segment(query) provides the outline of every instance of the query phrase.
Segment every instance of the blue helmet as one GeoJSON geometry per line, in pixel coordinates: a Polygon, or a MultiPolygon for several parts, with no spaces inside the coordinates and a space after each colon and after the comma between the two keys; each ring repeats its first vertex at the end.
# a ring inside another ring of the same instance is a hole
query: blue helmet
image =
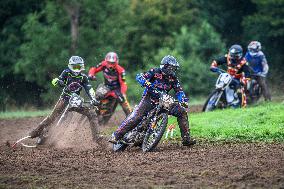
{"type": "Polygon", "coordinates": [[[232,46],[231,46],[229,50],[229,55],[231,63],[231,64],[235,65],[239,63],[243,55],[243,50],[241,46],[236,44],[232,46]]]}
{"type": "Polygon", "coordinates": [[[167,55],[166,57],[165,55],[161,61],[161,65],[160,67],[162,68],[163,72],[170,75],[174,75],[177,69],[180,67],[178,62],[175,57],[171,56],[172,55],[167,55]]]}

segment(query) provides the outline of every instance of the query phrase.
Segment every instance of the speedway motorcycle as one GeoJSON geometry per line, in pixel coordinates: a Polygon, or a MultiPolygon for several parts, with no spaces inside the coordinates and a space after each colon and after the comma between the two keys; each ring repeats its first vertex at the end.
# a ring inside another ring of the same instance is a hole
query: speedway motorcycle
{"type": "Polygon", "coordinates": [[[97,112],[100,125],[101,124],[106,124],[114,113],[115,110],[118,104],[118,99],[120,98],[119,94],[117,94],[105,85],[100,83],[96,90],[96,98],[100,103],[98,107],[98,111],[97,112]]]}
{"type": "Polygon", "coordinates": [[[262,91],[260,86],[257,80],[257,77],[261,77],[259,75],[255,74],[251,74],[251,78],[248,82],[246,93],[246,94],[248,97],[248,104],[253,104],[257,102],[260,98],[262,94],[262,91]]]}
{"type": "Polygon", "coordinates": [[[113,144],[113,151],[117,152],[125,150],[129,146],[137,146],[142,148],[143,152],[148,152],[153,150],[157,146],[163,135],[167,127],[169,110],[172,104],[177,102],[175,99],[166,93],[154,91],[160,95],[159,101],[151,111],[145,116],[143,118],[139,124],[133,129],[124,135],[123,139],[115,144],[113,144]]]}
{"type": "MultiPolygon", "coordinates": [[[[69,112],[74,111],[82,114],[82,111],[88,111],[92,109],[98,110],[96,109],[98,108],[89,101],[85,101],[82,97],[77,94],[77,90],[73,90],[72,92],[71,90],[71,95],[68,104],[64,110],[61,116],[58,120],[55,126],[57,127],[65,121],[69,112]]],[[[48,131],[45,127],[41,135],[37,138],[36,142],[30,140],[31,136],[26,136],[22,138],[15,142],[12,146],[12,148],[16,148],[17,145],[20,144],[25,147],[31,148],[35,148],[39,145],[44,144],[48,136],[48,131]]],[[[93,136],[96,134],[96,130],[93,130],[96,128],[91,127],[93,136]]],[[[84,116],[82,115],[81,120],[80,118],[79,122],[83,121],[84,116]]],[[[74,88],[74,83],[72,83],[73,85],[72,87],[74,88]]]]}
{"type": "MultiPolygon", "coordinates": [[[[215,86],[215,90],[210,94],[203,107],[203,111],[205,112],[212,111],[216,109],[223,109],[227,107],[232,107],[236,108],[237,107],[241,107],[243,99],[243,98],[238,95],[238,92],[232,84],[234,82],[240,83],[239,82],[239,81],[233,78],[230,74],[226,73],[226,71],[219,69],[218,72],[220,74],[216,82],[215,86]]],[[[244,90],[242,86],[240,90],[244,90]]]]}

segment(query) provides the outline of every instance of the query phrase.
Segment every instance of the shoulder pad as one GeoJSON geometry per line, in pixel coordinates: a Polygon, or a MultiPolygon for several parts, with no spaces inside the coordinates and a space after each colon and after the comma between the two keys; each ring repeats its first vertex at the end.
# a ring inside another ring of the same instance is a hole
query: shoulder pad
{"type": "Polygon", "coordinates": [[[67,68],[62,71],[67,73],[72,71],[68,68],[67,68]]]}
{"type": "Polygon", "coordinates": [[[262,57],[264,56],[264,53],[261,51],[259,51],[258,55],[262,57]]]}
{"type": "Polygon", "coordinates": [[[106,66],[107,62],[105,61],[103,61],[96,66],[97,68],[101,66],[106,66]]]}
{"type": "Polygon", "coordinates": [[[150,69],[150,71],[157,73],[155,72],[161,72],[161,68],[154,68],[150,69]]]}

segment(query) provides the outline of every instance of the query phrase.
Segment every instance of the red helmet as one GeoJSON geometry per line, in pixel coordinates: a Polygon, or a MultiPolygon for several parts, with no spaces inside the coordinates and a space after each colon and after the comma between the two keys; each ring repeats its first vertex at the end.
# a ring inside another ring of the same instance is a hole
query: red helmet
{"type": "Polygon", "coordinates": [[[108,62],[109,66],[112,67],[117,65],[119,61],[118,55],[114,52],[108,52],[105,58],[105,61],[108,62]]]}

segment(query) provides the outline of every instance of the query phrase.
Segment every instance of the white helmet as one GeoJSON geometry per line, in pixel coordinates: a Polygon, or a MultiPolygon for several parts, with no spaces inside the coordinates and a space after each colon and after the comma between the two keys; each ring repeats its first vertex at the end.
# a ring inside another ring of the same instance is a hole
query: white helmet
{"type": "Polygon", "coordinates": [[[248,50],[251,55],[254,56],[258,54],[258,53],[261,49],[261,43],[257,41],[251,41],[248,46],[248,50]]]}
{"type": "Polygon", "coordinates": [[[84,70],[85,70],[84,64],[84,60],[79,56],[72,56],[69,60],[68,68],[73,72],[78,74],[79,73],[84,70]]]}

